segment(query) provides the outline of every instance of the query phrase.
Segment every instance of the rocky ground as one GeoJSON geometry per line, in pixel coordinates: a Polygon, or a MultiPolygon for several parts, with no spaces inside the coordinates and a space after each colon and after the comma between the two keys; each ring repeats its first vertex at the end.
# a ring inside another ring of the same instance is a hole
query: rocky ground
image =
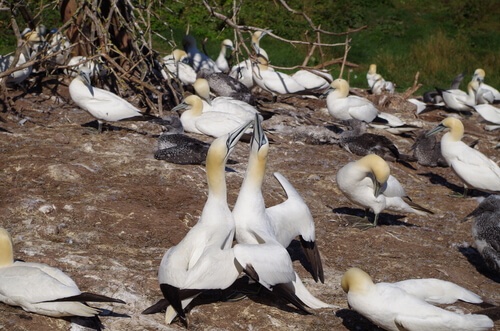
{"type": "MultiPolygon", "coordinates": [[[[114,129],[99,135],[88,123],[94,119],[72,103],[67,90],[68,81],[53,81],[39,94],[9,90],[9,97],[14,109],[1,114],[0,148],[0,224],[12,233],[16,258],[55,265],[72,277],[83,291],[95,292],[123,299],[127,304],[95,304],[105,310],[101,319],[107,330],[167,330],[184,328],[178,322],[166,327],[163,314],[141,315],[142,311],[162,297],[157,281],[157,270],[164,252],[182,239],[199,217],[207,195],[204,166],[178,165],[155,160],[153,154],[160,128],[152,123],[113,123],[114,129]]],[[[413,170],[398,163],[390,163],[392,174],[398,178],[414,201],[434,211],[432,216],[404,215],[390,212],[381,214],[379,227],[364,231],[354,228],[345,216],[362,214],[362,210],[348,201],[337,188],[335,178],[337,170],[348,162],[359,158],[332,144],[320,144],[317,137],[306,137],[305,132],[334,125],[331,117],[325,111],[325,101],[292,97],[273,104],[259,94],[262,108],[277,114],[263,124],[272,140],[265,184],[263,188],[267,205],[271,206],[285,200],[284,193],[272,174],[277,171],[287,177],[305,199],[315,219],[317,241],[322,255],[325,272],[325,284],[315,283],[305,267],[298,243],[294,242],[290,248],[296,269],[308,289],[320,299],[340,308],[315,310],[313,315],[303,315],[291,306],[263,291],[236,302],[223,301],[224,295],[216,291],[208,293],[196,301],[189,315],[191,329],[244,330],[377,330],[375,326],[347,307],[346,296],[340,286],[340,278],[348,268],[356,266],[368,272],[376,282],[431,277],[452,281],[490,299],[500,302],[500,278],[488,272],[474,248],[470,223],[461,223],[462,218],[477,206],[481,191],[466,199],[451,198],[448,194],[461,188],[461,181],[447,168],[429,168],[412,162],[413,170]]],[[[0,328],[7,330],[84,330],[89,321],[80,318],[58,319],[27,313],[18,308],[0,304],[0,328]]],[[[414,108],[397,95],[389,99],[372,98],[385,111],[398,114],[404,120],[429,130],[449,113],[438,109],[415,116],[414,108]]],[[[486,133],[477,113],[464,119],[467,142],[479,139],[477,148],[496,161],[500,161],[499,151],[494,149],[499,133],[486,133]]],[[[245,171],[249,147],[242,141],[230,157],[239,163],[230,166],[227,176],[229,205],[234,205],[245,171]]],[[[393,140],[402,152],[407,153],[413,139],[371,130],[393,140]]],[[[450,308],[472,313],[480,308],[458,302],[450,308]]],[[[193,135],[208,142],[211,138],[193,135]]]]}

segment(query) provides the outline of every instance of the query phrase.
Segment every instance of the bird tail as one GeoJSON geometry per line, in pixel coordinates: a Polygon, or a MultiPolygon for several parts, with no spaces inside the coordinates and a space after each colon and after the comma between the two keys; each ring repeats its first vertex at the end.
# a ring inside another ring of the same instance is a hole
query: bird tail
{"type": "Polygon", "coordinates": [[[434,212],[412,201],[411,200],[409,197],[405,197],[405,202],[413,209],[415,213],[422,215],[426,214],[430,214],[433,215],[434,213],[434,212]]]}
{"type": "Polygon", "coordinates": [[[303,284],[300,278],[297,273],[295,273],[296,279],[292,282],[287,284],[288,287],[295,292],[296,296],[307,306],[312,309],[329,308],[339,308],[339,307],[324,302],[313,296],[307,289],[303,284]]]}

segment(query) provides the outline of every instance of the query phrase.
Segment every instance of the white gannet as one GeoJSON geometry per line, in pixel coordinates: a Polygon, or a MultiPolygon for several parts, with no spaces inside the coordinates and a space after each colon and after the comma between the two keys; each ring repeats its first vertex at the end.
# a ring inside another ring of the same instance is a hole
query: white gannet
{"type": "MultiPolygon", "coordinates": [[[[479,87],[477,92],[478,98],[486,99],[489,103],[493,103],[495,100],[500,101],[500,92],[495,88],[491,86],[484,83],[485,73],[484,69],[479,68],[477,69],[476,69],[473,76],[472,81],[476,81],[480,83],[479,87]]],[[[486,100],[482,100],[483,103],[486,100]]]]}
{"type": "Polygon", "coordinates": [[[292,74],[292,78],[305,88],[309,90],[324,90],[329,88],[330,84],[333,80],[332,76],[327,71],[315,70],[308,70],[302,69],[292,74]]]}
{"type": "Polygon", "coordinates": [[[380,283],[374,284],[372,278],[365,272],[358,268],[351,268],[342,276],[341,285],[346,294],[349,306],[354,310],[385,330],[396,331],[406,330],[411,331],[474,331],[487,330],[493,327],[494,323],[488,316],[476,314],[460,314],[431,305],[425,299],[431,302],[453,303],[458,299],[474,303],[479,303],[483,301],[477,295],[452,283],[433,279],[414,279],[405,284],[380,283]],[[452,294],[450,298],[449,290],[460,292],[456,296],[452,294]],[[445,296],[440,298],[441,294],[445,296]]]}
{"type": "Polygon", "coordinates": [[[493,271],[498,275],[500,275],[500,200],[500,195],[490,195],[479,204],[477,208],[465,217],[463,221],[473,220],[472,229],[472,233],[475,241],[476,247],[488,268],[493,271]]]}
{"type": "Polygon", "coordinates": [[[210,144],[188,136],[184,134],[184,130],[181,122],[179,118],[174,116],[167,116],[159,120],[155,120],[155,123],[162,125],[163,132],[159,137],[157,143],[157,148],[154,154],[155,159],[164,160],[168,162],[179,164],[204,164],[210,144]]]}
{"type": "Polygon", "coordinates": [[[262,56],[259,56],[256,63],[253,68],[253,79],[256,84],[263,89],[269,92],[275,96],[278,94],[291,94],[300,92],[305,90],[305,87],[300,84],[291,76],[284,73],[273,70],[269,70],[268,60],[262,56]]]}
{"type": "MultiPolygon", "coordinates": [[[[14,72],[9,75],[6,80],[6,83],[11,84],[15,84],[15,85],[19,84],[25,80],[31,75],[33,68],[32,66],[28,66],[28,67],[14,72]]],[[[4,56],[0,55],[0,72],[6,71],[11,67],[14,60],[14,56],[10,56],[8,55],[4,56]]],[[[29,59],[28,53],[23,50],[20,54],[18,61],[15,66],[18,67],[26,63],[29,59]]],[[[4,78],[0,78],[0,82],[1,80],[4,78]]]]}
{"type": "Polygon", "coordinates": [[[413,202],[407,197],[402,186],[396,178],[391,175],[389,165],[379,155],[370,154],[356,161],[351,162],[347,164],[338,171],[336,175],[336,181],[339,188],[346,197],[352,202],[365,208],[365,211],[372,210],[375,215],[373,223],[359,223],[357,226],[365,228],[376,226],[379,213],[385,210],[425,215],[432,212],[413,202]]]}
{"type": "Polygon", "coordinates": [[[9,305],[18,306],[28,312],[55,317],[73,316],[92,317],[99,315],[100,309],[87,305],[86,302],[107,302],[126,303],[121,300],[86,292],[81,292],[73,280],[59,269],[45,264],[19,261],[14,261],[12,240],[9,233],[4,229],[0,227],[0,301],[9,305]]]}
{"type": "Polygon", "coordinates": [[[46,39],[48,44],[47,55],[58,53],[52,57],[54,58],[50,58],[51,62],[57,65],[64,65],[69,57],[71,52],[69,40],[58,29],[54,28],[47,34],[46,39]]]}
{"type": "Polygon", "coordinates": [[[198,78],[193,85],[193,87],[197,95],[202,99],[203,105],[203,112],[215,111],[219,112],[228,113],[238,117],[244,120],[252,120],[255,118],[255,114],[259,113],[256,108],[246,102],[229,97],[217,97],[211,100],[210,93],[210,87],[207,80],[203,78],[198,78]]]}
{"type": "Polygon", "coordinates": [[[446,107],[458,111],[466,111],[470,109],[469,106],[476,105],[476,94],[479,87],[479,83],[477,81],[473,81],[468,83],[467,93],[459,89],[453,89],[439,90],[443,98],[446,107]]]}
{"type": "Polygon", "coordinates": [[[199,71],[202,69],[205,69],[211,72],[222,72],[218,68],[215,62],[207,55],[200,52],[197,47],[195,38],[190,35],[186,35],[182,40],[183,47],[188,56],[189,63],[197,73],[199,71]]]}
{"type": "Polygon", "coordinates": [[[184,60],[188,60],[187,54],[185,51],[178,49],[174,49],[171,54],[168,55],[163,58],[163,65],[164,67],[161,71],[162,77],[167,80],[170,79],[170,75],[172,75],[179,79],[183,85],[192,85],[196,81],[197,75],[195,71],[191,66],[184,62],[184,60]]]}
{"type": "Polygon", "coordinates": [[[232,67],[230,72],[229,75],[234,78],[236,79],[250,89],[254,87],[255,83],[254,85],[252,70],[253,67],[252,62],[250,59],[246,59],[248,60],[243,61],[232,67]]]}
{"type": "Polygon", "coordinates": [[[395,92],[395,86],[393,82],[387,81],[379,74],[375,74],[373,78],[375,81],[371,87],[372,93],[375,94],[380,94],[384,92],[393,93],[395,92]]]}
{"type": "Polygon", "coordinates": [[[98,61],[94,60],[89,60],[84,56],[75,56],[71,57],[66,65],[72,68],[64,69],[64,73],[72,77],[77,77],[81,69],[85,68],[85,67],[89,69],[91,77],[102,76],[105,71],[102,65],[98,61]]]}
{"type": "MultiPolygon", "coordinates": [[[[260,31],[256,31],[252,34],[251,45],[251,46],[255,52],[257,57],[261,56],[265,58],[265,59],[269,61],[269,57],[266,51],[260,47],[260,41],[267,33],[267,31],[262,31],[258,30],[260,31]]],[[[268,31],[272,32],[272,29],[268,31]]]]}
{"type": "Polygon", "coordinates": [[[431,135],[449,128],[451,130],[444,134],[441,140],[441,152],[448,164],[453,170],[464,182],[464,197],[466,196],[468,187],[489,191],[500,192],[500,167],[492,160],[487,157],[479,151],[470,147],[461,141],[464,133],[464,127],[461,121],[453,117],[447,117],[437,126],[426,134],[431,135]]]}
{"type": "Polygon", "coordinates": [[[482,118],[488,122],[495,124],[500,125],[500,108],[498,108],[492,105],[488,104],[478,104],[480,105],[470,106],[475,110],[477,111],[482,118]]]}
{"type": "Polygon", "coordinates": [[[172,109],[172,111],[178,111],[183,109],[187,109],[181,114],[180,119],[185,131],[194,133],[203,134],[215,137],[219,137],[228,133],[249,120],[237,115],[225,112],[211,111],[203,112],[204,105],[201,98],[196,95],[190,95],[181,103],[172,109]]]}
{"type": "Polygon", "coordinates": [[[379,111],[372,102],[364,98],[356,96],[349,96],[349,83],[343,79],[336,79],[331,83],[327,98],[327,107],[330,115],[339,120],[345,120],[353,118],[367,122],[373,121],[379,113],[379,111]]]}
{"type": "MultiPolygon", "coordinates": [[[[440,105],[444,105],[442,96],[440,94],[437,90],[433,91],[429,91],[424,93],[423,98],[424,102],[428,104],[440,105]]],[[[467,72],[468,71],[465,71],[460,74],[456,76],[450,86],[450,89],[459,89],[459,87],[463,79],[467,72]]]]}
{"type": "Polygon", "coordinates": [[[366,76],[367,81],[369,88],[372,88],[376,80],[375,77],[376,74],[377,76],[377,65],[375,64],[370,64],[369,69],[366,76]]]}
{"type": "MultiPolygon", "coordinates": [[[[278,239],[275,229],[283,230],[285,223],[291,220],[282,220],[283,206],[277,208],[269,213],[265,206],[262,189],[269,147],[269,143],[262,129],[258,116],[254,125],[254,133],[250,145],[250,151],[247,169],[232,213],[234,218],[236,229],[235,236],[238,244],[251,244],[258,245],[267,244],[280,245],[283,251],[287,250],[278,239]],[[273,221],[277,223],[272,225],[273,221]]],[[[307,290],[296,273],[294,279],[287,284],[287,288],[294,293],[304,304],[313,309],[320,308],[333,307],[316,298],[307,290]]],[[[317,254],[317,258],[312,258],[313,269],[317,270],[317,276],[321,277],[321,271],[319,252],[311,252],[311,254],[317,254]]],[[[301,233],[304,233],[305,239],[312,244],[314,243],[314,231],[300,229],[301,233]]],[[[293,238],[291,233],[285,233],[281,238],[282,243],[288,245],[293,238]]],[[[293,196],[293,200],[297,200],[287,183],[283,181],[288,193],[293,196]]],[[[303,215],[305,211],[302,206],[297,206],[297,210],[303,215]]],[[[306,228],[310,226],[309,221],[301,222],[306,228]]],[[[288,260],[292,261],[288,255],[288,260]]]]}
{"type": "Polygon", "coordinates": [[[82,68],[78,76],[73,79],[69,87],[69,92],[72,99],[79,107],[89,112],[92,116],[96,118],[98,122],[98,132],[102,133],[102,125],[103,121],[146,121],[157,118],[156,116],[144,113],[124,99],[109,91],[91,86],[90,73],[90,69],[86,68],[82,68]]]}
{"type": "Polygon", "coordinates": [[[233,51],[234,49],[233,42],[229,39],[225,39],[221,44],[221,49],[219,55],[216,60],[215,63],[217,67],[221,72],[225,73],[229,72],[229,66],[228,62],[226,58],[226,51],[228,50],[233,51]]]}
{"type": "MultiPolygon", "coordinates": [[[[228,157],[251,122],[247,122],[236,130],[215,140],[211,145],[207,155],[206,166],[208,189],[208,197],[198,222],[177,245],[168,249],[161,262],[158,275],[161,290],[165,298],[144,311],[145,314],[153,313],[167,307],[165,318],[167,323],[171,323],[174,317],[178,314],[185,325],[188,323],[183,309],[199,294],[204,290],[211,289],[224,289],[230,286],[243,271],[268,289],[281,293],[281,283],[289,282],[293,277],[291,262],[287,260],[288,254],[280,245],[242,245],[238,244],[231,248],[235,229],[234,220],[227,204],[227,193],[225,177],[225,167],[228,157]]],[[[286,298],[300,309],[307,312],[298,299],[292,294],[286,298]]]]}

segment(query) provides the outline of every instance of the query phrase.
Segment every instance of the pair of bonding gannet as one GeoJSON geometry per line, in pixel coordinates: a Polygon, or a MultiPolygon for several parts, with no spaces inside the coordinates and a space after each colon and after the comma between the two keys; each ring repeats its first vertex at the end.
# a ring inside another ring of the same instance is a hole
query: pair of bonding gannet
{"type": "Polygon", "coordinates": [[[227,204],[227,193],[225,177],[225,166],[229,155],[235,147],[237,142],[251,123],[250,121],[229,134],[216,139],[211,145],[207,155],[206,166],[208,189],[208,197],[198,222],[177,245],[168,249],[161,262],[158,275],[161,290],[165,298],[144,311],[145,314],[158,312],[167,307],[165,318],[169,324],[177,314],[186,326],[188,325],[184,309],[195,297],[205,290],[227,288],[244,272],[265,287],[282,296],[302,311],[308,313],[298,298],[283,285],[289,283],[294,277],[293,268],[287,252],[280,244],[254,245],[246,245],[238,244],[232,247],[235,230],[234,220],[227,204]]]}
{"type": "Polygon", "coordinates": [[[200,52],[197,47],[196,40],[193,36],[187,34],[182,40],[182,44],[184,49],[188,56],[189,63],[193,68],[197,72],[203,69],[207,70],[211,72],[222,72],[217,66],[215,62],[207,55],[200,52]]]}
{"type": "Polygon", "coordinates": [[[452,89],[442,90],[438,89],[438,92],[441,94],[446,107],[456,111],[466,111],[470,110],[470,106],[476,105],[476,94],[479,87],[479,83],[477,81],[473,81],[468,83],[467,89],[467,93],[459,89],[452,89]]]}
{"type": "Polygon", "coordinates": [[[441,139],[441,152],[448,164],[464,183],[464,197],[466,196],[468,187],[494,192],[500,192],[500,167],[492,160],[487,157],[479,151],[470,147],[461,141],[464,133],[464,127],[461,121],[453,117],[447,117],[437,126],[426,134],[429,136],[449,128],[449,132],[445,133],[441,139]]]}
{"type": "Polygon", "coordinates": [[[475,241],[476,247],[488,268],[500,276],[500,195],[490,195],[481,202],[477,208],[465,217],[463,221],[473,220],[472,229],[472,233],[475,241]]]}
{"type": "MultiPolygon", "coordinates": [[[[250,145],[250,153],[246,173],[236,202],[232,212],[236,227],[236,239],[239,244],[248,244],[261,245],[266,244],[279,245],[284,253],[289,244],[296,236],[300,236],[303,249],[312,267],[312,272],[314,279],[324,281],[323,269],[319,252],[315,240],[314,222],[306,204],[290,183],[281,174],[274,174],[288,195],[288,200],[274,207],[266,208],[262,192],[262,186],[265,174],[269,144],[261,125],[260,117],[256,117],[253,136],[250,145]]],[[[313,296],[305,287],[297,274],[292,269],[288,270],[294,273],[294,278],[287,283],[286,287],[292,292],[307,306],[314,309],[319,308],[334,307],[323,302],[313,296]]],[[[288,255],[288,260],[291,266],[291,259],[288,255]]]]}
{"type": "Polygon", "coordinates": [[[78,106],[88,112],[98,120],[98,132],[102,133],[102,125],[103,121],[146,121],[157,118],[156,116],[144,113],[124,99],[109,91],[91,86],[90,73],[90,69],[83,67],[77,77],[73,79],[69,87],[69,92],[72,99],[78,106]]]}
{"type": "Polygon", "coordinates": [[[105,296],[81,291],[72,279],[60,270],[45,264],[19,261],[14,261],[12,240],[10,234],[4,229],[0,227],[0,301],[9,305],[22,307],[25,311],[53,317],[76,316],[97,318],[100,309],[87,305],[86,302],[106,302],[125,303],[124,301],[105,296]]]}
{"type": "Polygon", "coordinates": [[[215,110],[203,112],[204,106],[201,98],[196,95],[190,95],[181,103],[172,109],[172,111],[178,111],[183,109],[187,109],[181,114],[180,119],[185,131],[193,133],[203,134],[215,137],[220,137],[234,130],[249,120],[247,117],[243,117],[236,114],[224,112],[216,111],[215,110]]]}
{"type": "Polygon", "coordinates": [[[390,168],[386,161],[377,155],[371,154],[356,161],[350,162],[339,170],[336,175],[336,181],[339,188],[346,197],[352,202],[360,206],[365,208],[365,212],[372,210],[375,215],[373,224],[367,221],[358,223],[356,226],[363,228],[376,227],[379,214],[384,210],[388,210],[409,213],[414,213],[419,215],[434,214],[431,211],[411,201],[404,192],[404,189],[398,180],[390,174],[390,168]]]}
{"type": "Polygon", "coordinates": [[[395,283],[374,283],[371,277],[365,272],[358,268],[351,268],[343,276],[341,280],[342,289],[347,293],[347,300],[351,308],[378,326],[386,330],[395,331],[407,330],[412,331],[476,331],[487,330],[493,327],[494,323],[488,316],[479,314],[460,314],[434,306],[430,303],[450,304],[459,300],[477,304],[482,303],[483,299],[474,293],[451,282],[435,279],[412,279],[395,283]]]}

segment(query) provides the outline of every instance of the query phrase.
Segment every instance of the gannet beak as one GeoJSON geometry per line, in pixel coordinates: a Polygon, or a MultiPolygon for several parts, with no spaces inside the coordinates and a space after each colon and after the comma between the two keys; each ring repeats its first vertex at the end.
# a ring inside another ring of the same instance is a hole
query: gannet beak
{"type": "Polygon", "coordinates": [[[90,77],[87,71],[81,70],[80,72],[80,76],[81,76],[85,85],[86,85],[90,92],[92,96],[94,96],[94,92],[91,83],[90,77]]]}
{"type": "Polygon", "coordinates": [[[330,86],[331,87],[328,87],[326,91],[321,94],[321,97],[325,97],[326,96],[331,92],[335,90],[335,88],[334,88],[330,86]]]}
{"type": "Polygon", "coordinates": [[[379,196],[382,186],[375,178],[372,179],[374,183],[374,196],[377,197],[379,196]]]}
{"type": "Polygon", "coordinates": [[[187,103],[183,102],[171,109],[171,111],[177,111],[185,109],[190,106],[187,103]]]}
{"type": "Polygon", "coordinates": [[[264,133],[263,129],[261,125],[261,120],[259,114],[255,114],[255,118],[254,122],[255,122],[252,140],[256,142],[259,149],[268,142],[266,135],[264,133]]]}
{"type": "Polygon", "coordinates": [[[236,145],[239,140],[246,130],[253,122],[254,121],[249,121],[244,124],[230,133],[229,132],[228,137],[226,143],[227,150],[227,154],[229,154],[236,145]]]}
{"type": "Polygon", "coordinates": [[[425,136],[428,137],[438,132],[445,130],[446,128],[443,124],[439,124],[439,125],[435,127],[429,131],[427,132],[425,136]]]}

